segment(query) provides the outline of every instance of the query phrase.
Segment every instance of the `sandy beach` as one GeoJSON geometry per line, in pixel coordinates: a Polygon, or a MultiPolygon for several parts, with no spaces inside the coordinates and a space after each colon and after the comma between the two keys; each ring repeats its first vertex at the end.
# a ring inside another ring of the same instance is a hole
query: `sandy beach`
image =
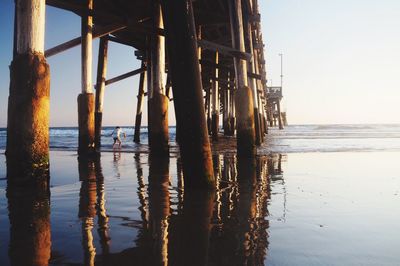
{"type": "Polygon", "coordinates": [[[114,265],[154,265],[162,264],[185,265],[192,260],[192,265],[263,265],[398,265],[398,247],[400,243],[400,212],[397,207],[400,202],[400,167],[397,162],[400,152],[344,152],[271,154],[257,157],[256,161],[238,161],[234,154],[215,154],[213,159],[215,172],[218,177],[218,190],[214,193],[203,193],[183,190],[181,169],[179,159],[174,155],[169,159],[150,159],[146,153],[103,152],[100,159],[94,162],[79,161],[74,151],[51,151],[50,189],[47,199],[30,204],[31,198],[27,195],[7,194],[5,160],[4,154],[0,158],[0,261],[5,265],[18,263],[18,257],[13,256],[13,251],[29,248],[29,241],[39,241],[39,250],[25,253],[34,256],[48,256],[52,265],[86,265],[94,262],[98,265],[106,265],[112,261],[114,265]],[[25,235],[22,241],[15,238],[27,224],[35,221],[41,224],[41,230],[25,235]],[[48,205],[50,212],[38,218],[33,210],[25,210],[23,216],[19,216],[18,207],[42,208],[48,205]]]}

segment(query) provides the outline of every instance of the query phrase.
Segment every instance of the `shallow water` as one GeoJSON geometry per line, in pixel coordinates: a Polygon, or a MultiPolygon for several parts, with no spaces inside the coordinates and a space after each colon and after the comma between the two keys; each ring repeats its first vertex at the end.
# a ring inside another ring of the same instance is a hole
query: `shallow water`
{"type": "MultiPolygon", "coordinates": [[[[373,125],[293,125],[286,127],[284,131],[277,130],[276,128],[270,128],[267,140],[258,150],[258,155],[267,155],[270,153],[286,153],[321,152],[385,151],[400,151],[400,124],[395,124],[381,125],[377,124],[373,125]]],[[[53,150],[63,150],[76,151],[78,140],[78,128],[59,127],[50,129],[50,148],[53,150]]],[[[137,144],[133,143],[134,127],[121,127],[128,137],[123,140],[123,151],[128,152],[135,152],[148,153],[148,148],[147,127],[141,127],[141,144],[137,144]]],[[[213,150],[221,153],[236,153],[235,143],[231,138],[221,137],[220,143],[213,143],[213,150]]],[[[114,127],[103,127],[102,134],[102,151],[112,151],[112,146],[113,140],[110,135],[114,127]]],[[[176,127],[169,127],[169,135],[171,152],[177,154],[178,149],[175,139],[176,127]]],[[[6,128],[0,129],[0,150],[4,150],[6,145],[6,128]]]]}
{"type": "MultiPolygon", "coordinates": [[[[214,193],[203,193],[196,191],[187,191],[182,188],[182,175],[178,157],[174,156],[169,159],[149,159],[148,154],[103,152],[100,161],[78,161],[74,151],[51,151],[50,192],[40,188],[34,193],[6,188],[6,180],[0,179],[0,265],[21,265],[35,258],[37,264],[45,264],[48,260],[53,265],[265,265],[399,265],[400,229],[400,177],[399,152],[343,152],[271,154],[257,157],[256,161],[238,160],[233,153],[214,154],[215,173],[218,177],[218,190],[214,193]]],[[[5,157],[0,155],[0,178],[5,177],[5,157]]]]}

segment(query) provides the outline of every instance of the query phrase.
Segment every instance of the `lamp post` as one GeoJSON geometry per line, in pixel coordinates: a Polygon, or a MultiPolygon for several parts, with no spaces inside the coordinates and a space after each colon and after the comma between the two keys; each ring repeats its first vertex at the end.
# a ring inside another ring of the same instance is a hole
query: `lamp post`
{"type": "Polygon", "coordinates": [[[283,53],[280,53],[279,56],[280,56],[281,64],[281,72],[280,76],[281,80],[281,89],[282,91],[283,81],[283,53]]]}

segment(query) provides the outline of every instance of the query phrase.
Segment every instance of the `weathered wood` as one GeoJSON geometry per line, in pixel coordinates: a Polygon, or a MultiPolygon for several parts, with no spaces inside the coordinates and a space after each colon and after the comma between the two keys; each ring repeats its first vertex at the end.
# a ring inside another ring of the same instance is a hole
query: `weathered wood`
{"type": "MultiPolygon", "coordinates": [[[[55,55],[77,46],[81,44],[82,42],[82,37],[78,37],[46,50],[45,53],[46,58],[48,58],[55,55]]],[[[108,26],[98,28],[98,26],[94,29],[92,39],[100,38],[107,35],[112,33],[126,28],[126,26],[124,25],[117,24],[113,24],[108,26]]]]}
{"type": "Polygon", "coordinates": [[[84,156],[92,154],[95,150],[95,145],[94,140],[95,136],[94,113],[95,102],[95,98],[93,93],[81,93],[78,97],[78,125],[79,129],[78,148],[78,154],[84,156]]]}
{"type": "MultiPolygon", "coordinates": [[[[93,152],[95,147],[94,140],[95,136],[94,125],[95,124],[94,117],[94,113],[95,103],[92,85],[92,38],[93,18],[90,16],[83,16],[81,21],[82,29],[82,44],[81,48],[82,54],[81,53],[82,79],[82,92],[78,97],[78,114],[79,136],[78,154],[84,156],[93,152]]],[[[93,0],[86,0],[87,8],[89,10],[93,9],[93,0]]]]}
{"type": "MultiPolygon", "coordinates": [[[[137,98],[137,105],[135,122],[134,141],[136,143],[140,143],[140,133],[142,116],[143,102],[145,92],[144,91],[145,84],[147,83],[146,79],[147,79],[146,71],[143,71],[140,76],[139,84],[139,88],[137,98]]],[[[146,61],[144,60],[143,59],[141,69],[146,68],[146,61]]]]}
{"type": "Polygon", "coordinates": [[[211,86],[208,86],[206,89],[206,96],[205,94],[206,102],[206,113],[207,131],[210,136],[212,133],[212,110],[211,105],[212,101],[211,86]]]}
{"type": "Polygon", "coordinates": [[[62,9],[71,11],[83,17],[88,16],[96,17],[98,19],[109,21],[113,21],[119,24],[124,25],[130,30],[141,33],[149,35],[157,34],[158,35],[164,36],[165,34],[164,30],[159,28],[154,28],[148,25],[143,24],[142,21],[132,21],[126,20],[126,18],[122,16],[115,14],[111,13],[109,10],[96,8],[95,10],[87,8],[83,1],[75,2],[67,2],[63,0],[46,0],[46,4],[54,7],[62,9]],[[84,4],[78,4],[83,3],[84,4]]]}
{"type": "Polygon", "coordinates": [[[169,65],[173,87],[174,100],[176,119],[180,131],[179,144],[185,181],[185,188],[215,188],[215,183],[211,153],[211,149],[207,132],[206,122],[204,110],[203,93],[202,84],[198,60],[198,48],[197,46],[193,12],[191,0],[176,1],[174,0],[164,0],[162,4],[166,28],[167,43],[169,58],[169,65]]]}
{"type": "Polygon", "coordinates": [[[107,80],[105,81],[105,85],[107,86],[122,80],[133,76],[139,74],[140,74],[146,71],[146,70],[145,66],[143,69],[141,66],[141,68],[131,71],[121,75],[115,77],[107,80]]]}
{"type": "MultiPolygon", "coordinates": [[[[249,86],[252,90],[254,110],[254,122],[255,128],[256,144],[257,146],[261,145],[262,141],[262,135],[261,128],[260,124],[261,124],[259,115],[258,94],[258,87],[257,80],[251,77],[249,80],[249,86]]],[[[252,30],[252,26],[249,20],[248,13],[244,17],[244,30],[245,42],[248,52],[252,54],[252,60],[248,61],[248,69],[250,69],[251,73],[255,73],[255,59],[253,45],[252,30]]],[[[249,73],[248,76],[249,78],[249,73]]]]}
{"type": "MultiPolygon", "coordinates": [[[[219,121],[219,110],[220,106],[219,97],[219,85],[218,80],[219,76],[219,72],[218,68],[215,68],[214,72],[214,76],[215,80],[213,80],[212,85],[212,130],[211,128],[212,133],[212,137],[214,141],[218,141],[219,121]]],[[[215,53],[215,62],[218,66],[219,58],[219,54],[217,50],[215,53]]]]}
{"type": "Polygon", "coordinates": [[[10,67],[10,88],[8,102],[7,135],[7,145],[6,149],[7,163],[7,175],[9,183],[21,183],[25,184],[36,181],[37,177],[31,173],[37,170],[47,170],[49,165],[49,118],[50,70],[43,54],[44,49],[45,15],[45,0],[16,0],[15,5],[16,19],[14,33],[15,42],[14,47],[14,57],[10,67]]]}
{"type": "Polygon", "coordinates": [[[280,100],[277,100],[277,106],[278,118],[277,116],[279,128],[281,131],[283,128],[283,124],[281,116],[280,100]]]}
{"type": "MultiPolygon", "coordinates": [[[[255,135],[254,116],[253,97],[251,89],[248,87],[247,70],[247,65],[245,60],[234,58],[234,62],[236,75],[236,81],[237,89],[235,97],[236,112],[237,126],[236,124],[237,136],[237,149],[239,157],[250,157],[255,156],[256,152],[255,145],[255,135]]],[[[231,24],[232,46],[237,49],[243,52],[245,51],[243,20],[241,0],[228,0],[231,24]]]]}
{"type": "MultiPolygon", "coordinates": [[[[91,81],[92,67],[92,44],[93,18],[90,16],[84,16],[81,23],[82,27],[82,45],[81,49],[82,53],[81,56],[82,64],[81,62],[82,70],[82,93],[91,93],[92,91],[91,81]]],[[[87,5],[88,9],[93,9],[93,0],[86,0],[87,5]]]]}
{"type": "Polygon", "coordinates": [[[248,78],[260,80],[262,80],[262,76],[261,75],[256,73],[248,72],[247,75],[248,73],[248,78]]]}
{"type": "MultiPolygon", "coordinates": [[[[165,71],[165,37],[158,35],[151,35],[151,49],[150,53],[151,63],[151,86],[149,89],[149,100],[148,111],[150,118],[149,120],[151,124],[149,128],[149,141],[150,153],[153,155],[157,154],[160,155],[169,155],[169,149],[168,142],[169,138],[168,121],[168,106],[169,100],[165,94],[166,90],[165,89],[166,80],[165,71]]],[[[154,2],[153,13],[153,24],[154,28],[162,28],[164,27],[160,4],[158,2],[154,2]]]]}
{"type": "MultiPolygon", "coordinates": [[[[231,86],[229,92],[230,90],[230,101],[229,105],[230,105],[229,111],[230,111],[229,131],[229,135],[232,136],[235,134],[236,124],[236,117],[235,98],[235,86],[231,86]]],[[[228,77],[229,80],[233,79],[232,78],[231,72],[229,72],[228,77]]]]}
{"type": "Polygon", "coordinates": [[[201,48],[213,51],[218,51],[219,53],[244,60],[251,60],[251,54],[245,52],[240,50],[229,47],[205,40],[201,39],[203,40],[198,40],[198,44],[201,48]]]}
{"type": "Polygon", "coordinates": [[[21,1],[16,1],[17,15],[17,39],[16,50],[18,54],[25,54],[29,52],[35,53],[35,52],[43,54],[44,50],[45,20],[45,0],[31,0],[21,1]]]}
{"type": "Polygon", "coordinates": [[[108,40],[106,35],[100,39],[98,58],[97,79],[96,88],[95,111],[95,145],[98,150],[101,146],[101,140],[102,120],[103,108],[104,98],[106,74],[107,70],[107,66],[108,40]]]}

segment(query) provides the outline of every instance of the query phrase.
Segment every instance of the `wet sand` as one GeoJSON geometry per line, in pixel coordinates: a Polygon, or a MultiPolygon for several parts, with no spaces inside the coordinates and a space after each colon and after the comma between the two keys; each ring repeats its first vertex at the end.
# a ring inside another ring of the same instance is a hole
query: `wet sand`
{"type": "Polygon", "coordinates": [[[0,157],[0,265],[16,264],[31,256],[37,264],[44,265],[49,258],[52,265],[161,265],[392,265],[399,265],[400,229],[400,175],[399,152],[353,152],[272,154],[258,157],[255,161],[238,161],[234,153],[214,155],[215,172],[219,178],[218,189],[215,193],[204,193],[196,191],[185,191],[182,187],[182,176],[179,160],[175,154],[169,159],[150,159],[146,153],[123,153],[103,152],[100,161],[78,161],[76,153],[65,151],[51,151],[50,192],[32,196],[20,191],[6,193],[5,166],[5,156],[0,157]]]}

